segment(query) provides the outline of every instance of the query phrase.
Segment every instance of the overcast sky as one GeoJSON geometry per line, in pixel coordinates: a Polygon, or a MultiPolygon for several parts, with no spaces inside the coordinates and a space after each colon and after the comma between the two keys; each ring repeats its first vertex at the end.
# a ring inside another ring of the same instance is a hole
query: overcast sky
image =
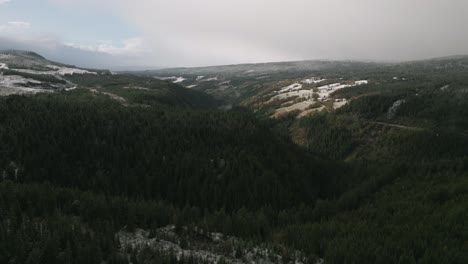
{"type": "Polygon", "coordinates": [[[169,67],[174,66],[195,66],[274,61],[316,59],[393,60],[410,60],[468,53],[468,0],[462,0],[153,0],[0,0],[0,49],[26,49],[35,51],[54,60],[81,66],[114,68],[121,66],[169,67]]]}

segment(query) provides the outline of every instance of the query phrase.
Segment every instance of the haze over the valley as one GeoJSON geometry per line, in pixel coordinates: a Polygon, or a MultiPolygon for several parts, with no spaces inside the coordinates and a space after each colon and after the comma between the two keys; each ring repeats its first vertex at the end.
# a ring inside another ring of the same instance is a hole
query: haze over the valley
{"type": "Polygon", "coordinates": [[[393,61],[420,59],[468,53],[468,19],[466,15],[468,1],[462,0],[443,1],[439,0],[352,0],[294,0],[290,1],[270,0],[111,0],[0,0],[0,49],[21,49],[35,51],[53,60],[81,66],[113,68],[195,66],[290,60],[325,59],[377,60],[393,61]]]}

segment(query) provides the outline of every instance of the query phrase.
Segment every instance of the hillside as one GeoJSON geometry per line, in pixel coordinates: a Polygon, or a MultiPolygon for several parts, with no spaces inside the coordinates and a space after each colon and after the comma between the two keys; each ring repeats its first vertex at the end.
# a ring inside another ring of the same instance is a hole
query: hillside
{"type": "Polygon", "coordinates": [[[468,232],[466,228],[468,193],[468,58],[454,57],[392,64],[352,62],[300,62],[176,69],[116,74],[101,70],[82,69],[50,62],[30,52],[6,51],[0,59],[0,81],[11,75],[29,80],[9,87],[0,86],[0,91],[15,91],[0,100],[0,263],[322,263],[468,263],[468,232]],[[50,92],[24,93],[30,79],[39,82],[50,92]],[[53,83],[63,79],[62,87],[53,83]]]}
{"type": "MultiPolygon", "coordinates": [[[[265,103],[252,108],[255,112],[260,107],[269,109],[274,116],[293,111],[296,107],[302,112],[306,111],[308,107],[315,106],[317,102],[310,93],[319,92],[318,88],[322,87],[321,91],[331,91],[327,85],[346,86],[353,86],[357,80],[359,85],[364,80],[358,79],[352,79],[342,80],[336,77],[328,79],[322,78],[319,73],[357,67],[373,67],[373,63],[330,61],[302,61],[298,62],[286,62],[236,65],[196,68],[181,68],[139,72],[131,72],[135,74],[154,77],[180,84],[188,88],[208,93],[223,101],[225,108],[229,108],[233,105],[240,105],[249,106],[255,103],[254,100],[263,100],[265,103]],[[282,98],[275,97],[279,93],[283,94],[282,98]],[[301,86],[292,90],[293,85],[301,86]],[[285,93],[294,90],[296,93],[285,93]],[[303,103],[292,107],[296,103],[303,103]],[[285,107],[281,107],[281,105],[289,104],[285,107]]],[[[325,92],[320,98],[328,99],[329,92],[325,92]]]]}
{"type": "Polygon", "coordinates": [[[156,104],[170,106],[209,108],[213,107],[217,104],[215,100],[205,94],[183,88],[174,84],[152,78],[145,78],[119,74],[117,75],[107,70],[84,69],[49,61],[34,52],[11,50],[6,51],[0,51],[0,96],[16,94],[29,94],[63,92],[71,91],[77,89],[87,90],[91,94],[108,97],[119,102],[124,105],[151,105],[156,104]]]}
{"type": "Polygon", "coordinates": [[[441,88],[447,85],[458,86],[466,81],[465,76],[467,64],[467,56],[448,57],[429,60],[398,63],[367,63],[351,61],[344,62],[334,61],[312,61],[243,65],[197,68],[167,69],[154,71],[138,72],[136,74],[156,77],[172,81],[192,89],[206,92],[224,101],[226,105],[240,105],[248,108],[263,115],[276,117],[293,112],[299,113],[304,116],[311,112],[325,110],[329,112],[341,107],[356,98],[361,98],[368,95],[386,94],[390,92],[409,93],[408,88],[413,86],[420,87],[412,90],[428,89],[435,85],[441,88]]]}

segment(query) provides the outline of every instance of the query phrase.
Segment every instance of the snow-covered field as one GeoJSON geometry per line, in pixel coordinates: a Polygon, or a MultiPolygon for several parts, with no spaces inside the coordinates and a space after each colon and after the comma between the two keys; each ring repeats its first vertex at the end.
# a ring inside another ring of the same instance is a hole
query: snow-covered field
{"type": "MultiPolygon", "coordinates": [[[[299,83],[294,83],[286,87],[281,88],[270,100],[265,103],[269,104],[276,100],[282,100],[290,98],[292,99],[288,102],[283,103],[283,105],[287,104],[291,104],[290,106],[278,108],[273,115],[275,117],[289,112],[298,110],[302,112],[299,116],[300,117],[312,112],[320,111],[326,107],[324,106],[319,108],[307,109],[311,105],[318,102],[324,102],[332,100],[331,95],[338,90],[361,85],[368,84],[368,80],[360,80],[352,82],[344,82],[346,83],[339,82],[321,86],[317,88],[317,93],[312,90],[301,89],[304,87],[299,83]],[[298,97],[301,98],[306,98],[307,100],[297,103],[292,102],[298,97]],[[317,98],[317,100],[313,98],[317,98]]],[[[336,99],[332,104],[333,109],[337,109],[347,104],[346,99],[336,99]]],[[[305,84],[316,84],[325,81],[325,79],[310,78],[300,81],[305,84]]]]}
{"type": "Polygon", "coordinates": [[[367,80],[360,80],[358,81],[354,81],[354,83],[343,84],[341,83],[335,83],[318,87],[319,92],[318,90],[319,99],[323,101],[325,101],[329,99],[331,94],[338,90],[346,88],[353,87],[365,84],[369,84],[367,80]]]}
{"type": "Polygon", "coordinates": [[[311,90],[295,90],[297,91],[293,91],[285,93],[280,94],[273,97],[272,100],[277,99],[283,99],[293,97],[298,97],[296,96],[303,97],[312,98],[312,96],[314,92],[311,90]]]}
{"type": "Polygon", "coordinates": [[[302,85],[298,83],[293,83],[295,84],[292,84],[286,87],[282,88],[279,92],[280,93],[288,92],[291,91],[298,90],[302,88],[302,85]]]}
{"type": "Polygon", "coordinates": [[[46,92],[47,93],[57,90],[64,90],[68,91],[76,89],[77,85],[68,80],[63,76],[78,74],[80,75],[87,74],[97,75],[99,73],[70,66],[66,66],[47,61],[39,56],[36,56],[32,53],[17,51],[18,55],[0,53],[0,95],[3,96],[13,94],[33,94],[46,92]],[[50,78],[44,78],[44,76],[50,76],[50,78]]]}
{"type": "Polygon", "coordinates": [[[335,83],[318,87],[319,90],[337,90],[345,88],[352,87],[365,84],[369,84],[367,80],[358,80],[360,81],[355,81],[352,83],[345,84],[339,83],[335,83]]]}
{"type": "Polygon", "coordinates": [[[96,74],[98,73],[76,68],[63,67],[52,65],[47,65],[47,67],[52,69],[56,70],[56,73],[63,76],[64,75],[83,74],[89,74],[98,75],[96,74]]]}
{"type": "Polygon", "coordinates": [[[0,74],[0,96],[5,96],[15,94],[33,94],[45,92],[51,92],[53,91],[40,86],[41,82],[33,79],[25,78],[21,76],[11,75],[5,76],[0,74]],[[29,86],[35,86],[33,87],[27,87],[29,86]]]}
{"type": "Polygon", "coordinates": [[[324,81],[326,81],[326,79],[322,79],[313,77],[311,78],[302,80],[301,82],[305,84],[316,84],[320,83],[324,81]]]}
{"type": "Polygon", "coordinates": [[[50,93],[54,91],[43,89],[34,88],[16,87],[4,87],[0,85],[0,96],[7,96],[17,94],[22,94],[24,95],[29,94],[46,93],[50,93]]]}
{"type": "Polygon", "coordinates": [[[11,69],[17,72],[30,74],[41,75],[54,75],[58,72],[54,71],[39,71],[27,69],[11,69]]]}
{"type": "MultiPolygon", "coordinates": [[[[78,86],[65,79],[62,76],[69,74],[93,74],[91,72],[79,69],[63,67],[56,67],[54,71],[38,71],[26,69],[11,69],[19,73],[26,73],[36,75],[49,75],[54,77],[59,80],[63,81],[65,83],[56,83],[42,82],[34,79],[34,77],[28,78],[18,75],[6,75],[0,74],[0,96],[5,96],[15,94],[26,94],[47,93],[62,89],[69,91],[76,89],[78,86]]],[[[0,68],[8,69],[7,64],[2,63],[0,68]]]]}
{"type": "Polygon", "coordinates": [[[39,71],[27,69],[11,69],[18,72],[31,74],[40,75],[59,75],[61,76],[79,74],[88,74],[97,75],[97,73],[95,72],[91,72],[89,71],[76,68],[61,67],[52,65],[47,65],[47,68],[51,69],[51,71],[39,71]]]}
{"type": "Polygon", "coordinates": [[[323,91],[327,91],[336,90],[352,86],[350,85],[338,83],[334,83],[332,84],[326,85],[318,87],[318,90],[323,91]]]}
{"type": "Polygon", "coordinates": [[[16,94],[23,95],[31,94],[44,93],[49,93],[54,91],[49,90],[32,88],[18,87],[5,87],[0,85],[0,96],[7,96],[16,94]]]}
{"type": "Polygon", "coordinates": [[[6,76],[0,75],[0,85],[5,86],[28,85],[26,84],[41,84],[41,82],[33,79],[25,78],[21,76],[13,75],[4,75],[6,76]]]}

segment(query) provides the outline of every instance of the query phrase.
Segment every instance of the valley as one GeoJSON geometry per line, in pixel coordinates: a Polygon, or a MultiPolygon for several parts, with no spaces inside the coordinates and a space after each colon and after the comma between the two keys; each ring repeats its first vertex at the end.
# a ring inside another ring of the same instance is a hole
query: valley
{"type": "Polygon", "coordinates": [[[466,263],[468,234],[466,228],[468,192],[468,77],[466,69],[468,57],[462,56],[393,63],[346,61],[303,61],[119,72],[82,68],[50,61],[36,53],[9,50],[0,53],[0,263],[115,263],[295,263],[299,264],[346,263],[466,263]]]}

